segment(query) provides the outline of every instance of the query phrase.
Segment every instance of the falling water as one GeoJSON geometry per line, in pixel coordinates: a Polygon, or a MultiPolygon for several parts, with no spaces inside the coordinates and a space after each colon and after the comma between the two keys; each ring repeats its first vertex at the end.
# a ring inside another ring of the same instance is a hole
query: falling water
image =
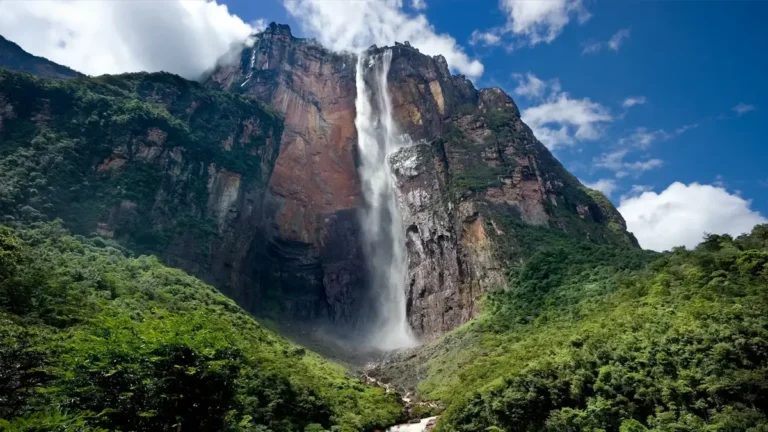
{"type": "Polygon", "coordinates": [[[358,143],[361,160],[360,172],[366,204],[362,212],[363,245],[366,256],[375,306],[375,327],[371,342],[379,349],[389,350],[413,346],[417,344],[407,320],[405,291],[406,283],[406,266],[404,229],[394,192],[394,179],[387,160],[388,155],[405,144],[403,137],[399,136],[392,115],[392,108],[386,81],[393,53],[389,49],[378,56],[365,52],[359,55],[356,76],[357,95],[356,104],[357,115],[355,122],[358,134],[358,143]]]}

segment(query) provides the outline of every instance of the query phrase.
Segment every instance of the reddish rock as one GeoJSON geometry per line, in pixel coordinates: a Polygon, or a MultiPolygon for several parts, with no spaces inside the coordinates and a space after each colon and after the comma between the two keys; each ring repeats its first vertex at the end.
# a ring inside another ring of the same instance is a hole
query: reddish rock
{"type": "Polygon", "coordinates": [[[361,200],[360,184],[355,164],[356,144],[355,113],[355,56],[330,52],[312,41],[292,37],[289,27],[273,24],[257,37],[254,46],[243,51],[240,61],[222,65],[209,77],[208,84],[247,94],[269,105],[284,115],[284,126],[279,154],[269,181],[266,201],[265,216],[273,228],[265,233],[276,265],[270,278],[282,285],[293,285],[294,294],[305,298],[297,303],[289,299],[282,305],[295,311],[303,318],[323,318],[328,312],[332,320],[351,320],[352,305],[362,295],[363,281],[359,270],[362,266],[356,212],[361,200]]]}

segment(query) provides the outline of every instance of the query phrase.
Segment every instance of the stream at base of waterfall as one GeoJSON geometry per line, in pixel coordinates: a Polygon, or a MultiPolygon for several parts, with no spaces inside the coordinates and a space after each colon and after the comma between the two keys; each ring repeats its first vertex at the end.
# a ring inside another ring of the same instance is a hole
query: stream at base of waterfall
{"type": "Polygon", "coordinates": [[[430,432],[434,427],[437,421],[438,417],[431,417],[422,419],[417,423],[412,423],[397,425],[392,427],[387,430],[387,432],[430,432]]]}

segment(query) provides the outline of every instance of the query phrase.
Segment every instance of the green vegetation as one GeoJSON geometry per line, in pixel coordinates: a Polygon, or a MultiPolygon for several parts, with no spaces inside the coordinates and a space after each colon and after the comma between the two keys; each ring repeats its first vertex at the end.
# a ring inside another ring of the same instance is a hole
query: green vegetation
{"type": "Polygon", "coordinates": [[[455,123],[447,123],[443,139],[435,145],[444,148],[448,147],[453,159],[459,162],[461,166],[451,170],[449,180],[448,189],[446,193],[448,199],[457,200],[469,192],[481,192],[491,187],[499,187],[503,186],[502,177],[511,171],[506,167],[491,167],[478,157],[478,148],[469,141],[455,123]]]}
{"type": "Polygon", "coordinates": [[[0,430],[23,431],[88,431],[103,430],[158,431],[200,430],[217,431],[369,431],[395,423],[402,411],[395,396],[346,376],[345,370],[275,335],[211,287],[178,270],[163,267],[154,257],[129,258],[118,245],[71,235],[57,223],[41,223],[16,231],[0,226],[0,420],[0,430]]]}
{"type": "Polygon", "coordinates": [[[712,431],[768,431],[768,305],[768,225],[757,226],[752,233],[735,239],[710,234],[696,250],[677,249],[663,254],[565,239],[543,245],[521,265],[510,269],[510,289],[488,297],[483,315],[427,348],[427,378],[418,387],[423,398],[441,400],[449,406],[439,425],[439,431],[712,431]]]}
{"type": "Polygon", "coordinates": [[[168,73],[143,73],[64,80],[50,80],[0,68],[0,110],[3,114],[0,132],[0,211],[5,223],[43,221],[61,218],[73,232],[88,234],[95,231],[99,222],[108,222],[114,230],[114,235],[133,250],[143,253],[161,253],[174,240],[184,235],[197,239],[199,248],[205,250],[214,225],[207,214],[209,166],[239,174],[243,185],[265,185],[277,152],[282,124],[279,114],[252,99],[211,89],[168,73]]]}

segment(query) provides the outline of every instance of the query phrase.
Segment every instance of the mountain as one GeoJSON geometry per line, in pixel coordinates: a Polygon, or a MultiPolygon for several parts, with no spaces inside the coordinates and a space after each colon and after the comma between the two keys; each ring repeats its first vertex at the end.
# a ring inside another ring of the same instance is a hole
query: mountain
{"type": "Polygon", "coordinates": [[[65,66],[60,65],[41,57],[34,56],[25,51],[18,45],[0,35],[0,67],[4,67],[9,69],[29,72],[43,77],[65,79],[72,78],[83,77],[84,75],[65,66]]]}
{"type": "MultiPolygon", "coordinates": [[[[364,332],[374,311],[362,245],[359,211],[365,203],[358,171],[355,118],[357,56],[331,52],[311,40],[295,39],[287,26],[271,25],[232,63],[220,64],[203,86],[168,74],[130,74],[78,80],[50,81],[0,71],[1,89],[4,188],[0,205],[7,217],[35,220],[61,218],[74,232],[113,238],[137,252],[158,254],[169,265],[178,266],[214,285],[252,313],[303,327],[323,325],[341,333],[364,332]]],[[[570,175],[522,122],[515,103],[499,89],[476,90],[466,78],[451,75],[443,57],[427,57],[405,43],[389,48],[373,48],[364,54],[374,59],[390,51],[389,87],[395,120],[415,143],[392,156],[408,242],[407,318],[418,337],[432,339],[478,315],[480,296],[504,286],[507,263],[521,259],[537,249],[527,233],[554,231],[600,243],[637,245],[616,209],[599,193],[586,188],[570,175]]]]}
{"type": "MultiPolygon", "coordinates": [[[[599,242],[638,246],[618,212],[601,193],[587,189],[569,174],[523,123],[515,103],[499,89],[478,90],[464,77],[451,75],[444,57],[423,55],[406,43],[387,48],[373,48],[364,54],[372,58],[390,50],[389,86],[396,123],[416,144],[392,157],[408,235],[408,318],[417,335],[432,339],[477,315],[479,296],[503,285],[506,263],[532,252],[536,248],[516,232],[544,228],[599,242]]],[[[288,26],[272,24],[232,63],[219,65],[206,84],[260,100],[282,112],[285,119],[280,151],[268,186],[265,207],[275,229],[266,236],[281,265],[273,270],[279,280],[293,274],[289,283],[307,293],[318,293],[314,303],[328,308],[331,322],[356,322],[366,284],[358,271],[364,258],[354,216],[363,203],[355,150],[356,56],[331,52],[312,41],[293,37],[288,26]]]]}
{"type": "Polygon", "coordinates": [[[371,48],[357,55],[329,51],[312,40],[294,38],[287,26],[272,24],[233,60],[224,58],[201,84],[166,73],[139,73],[63,80],[0,68],[0,218],[0,359],[0,430],[138,430],[375,431],[398,421],[440,415],[437,431],[764,431],[768,422],[768,325],[768,226],[739,237],[708,235],[694,251],[681,248],[662,254],[642,250],[609,200],[571,176],[522,121],[516,103],[500,89],[477,89],[463,76],[451,75],[443,56],[428,57],[406,43],[371,48]],[[264,326],[278,329],[335,357],[357,362],[346,370],[290,342],[264,326]],[[347,376],[359,370],[366,382],[347,376]]]}
{"type": "Polygon", "coordinates": [[[212,90],[174,75],[145,73],[72,80],[48,80],[0,69],[2,161],[0,207],[6,220],[34,221],[61,218],[73,232],[118,240],[137,253],[159,255],[167,263],[187,270],[212,283],[241,304],[251,305],[261,293],[236,287],[250,287],[249,278],[258,278],[257,268],[270,266],[263,240],[262,200],[279,146],[282,121],[279,114],[257,102],[240,96],[212,90]]]}

